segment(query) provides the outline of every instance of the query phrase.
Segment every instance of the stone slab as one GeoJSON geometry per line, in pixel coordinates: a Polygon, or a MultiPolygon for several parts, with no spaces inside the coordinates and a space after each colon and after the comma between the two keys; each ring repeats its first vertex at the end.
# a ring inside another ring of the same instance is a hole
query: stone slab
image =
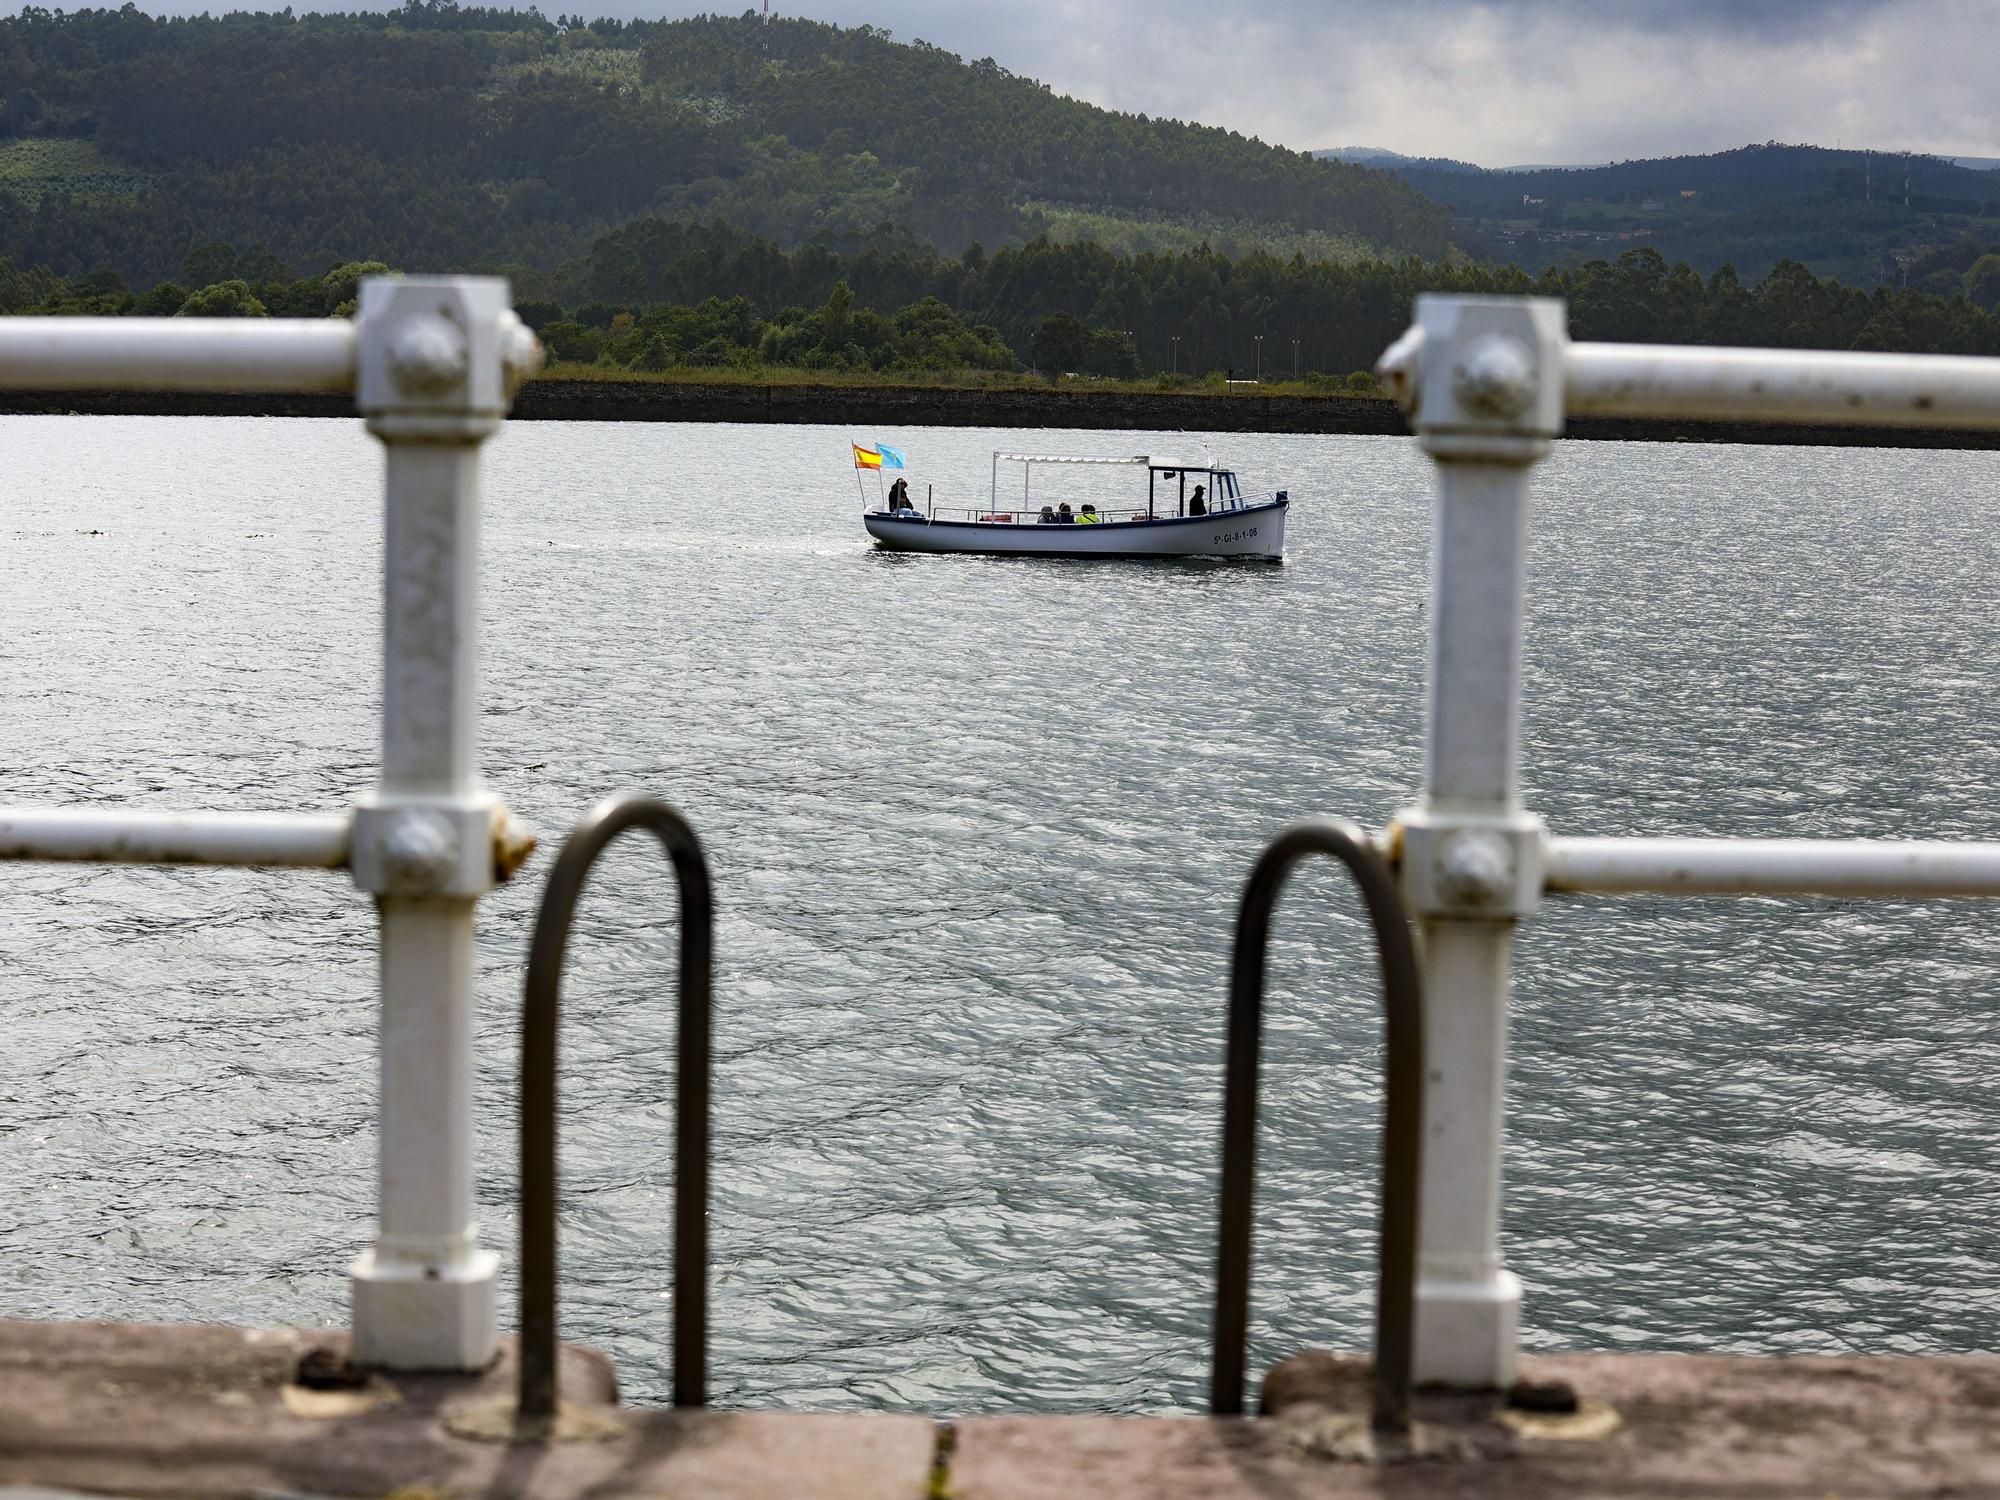
{"type": "MultiPolygon", "coordinates": [[[[1426,1459],[1390,1463],[1371,1451],[1364,1418],[1365,1366],[1359,1360],[1312,1354],[1287,1363],[1265,1383],[1272,1414],[1258,1420],[1030,1416],[965,1419],[955,1424],[943,1490],[953,1500],[1166,1500],[1318,1500],[1354,1496],[1734,1500],[1837,1497],[2000,1497],[2000,1358],[1755,1359],[1681,1356],[1578,1355],[1523,1359],[1522,1375],[1548,1400],[1568,1386],[1582,1399],[1574,1416],[1526,1413],[1477,1396],[1420,1395],[1417,1412],[1426,1459]]],[[[942,1429],[925,1417],[620,1409],[609,1364],[588,1350],[564,1349],[560,1378],[577,1430],[595,1439],[549,1445],[484,1441],[465,1436],[508,1411],[513,1351],[479,1377],[391,1375],[351,1388],[294,1379],[306,1358],[338,1368],[346,1338],[330,1331],[0,1322],[0,1500],[59,1490],[154,1500],[378,1496],[545,1500],[649,1495],[725,1500],[925,1500],[942,1429]]]]}
{"type": "Polygon", "coordinates": [[[938,1429],[924,1417],[618,1409],[610,1364],[591,1351],[564,1348],[558,1373],[564,1399],[593,1415],[602,1439],[544,1446],[473,1440],[452,1429],[507,1402],[515,1372],[511,1343],[493,1368],[478,1377],[392,1374],[356,1391],[309,1391],[292,1380],[305,1356],[317,1350],[334,1365],[345,1355],[345,1335],[329,1331],[247,1330],[200,1326],[0,1322],[0,1487],[72,1489],[152,1500],[222,1500],[226,1497],[477,1496],[484,1500],[611,1500],[623,1496],[699,1496],[706,1500],[921,1500],[928,1490],[938,1429]]]}
{"type": "MultiPolygon", "coordinates": [[[[1458,1398],[1420,1398],[1418,1420],[1478,1438],[1458,1448],[1489,1456],[1382,1463],[1328,1459],[1309,1452],[1330,1431],[1350,1437],[1359,1429],[1365,1367],[1357,1360],[1318,1356],[1322,1368],[1295,1379],[1278,1414],[1259,1419],[1060,1417],[995,1417],[957,1423],[950,1475],[952,1500],[1178,1500],[1337,1500],[1359,1496],[1488,1497],[1499,1500],[1621,1500],[1638,1496],[1715,1500],[1778,1500],[1782,1497],[2000,1497],[2000,1358],[1753,1358],[1588,1355],[1523,1358],[1521,1375],[1530,1382],[1572,1385],[1585,1404],[1566,1436],[1524,1434],[1491,1419],[1494,1405],[1458,1398]]],[[[1560,1434],[1566,1424],[1550,1420],[1541,1431],[1560,1434]]]]}

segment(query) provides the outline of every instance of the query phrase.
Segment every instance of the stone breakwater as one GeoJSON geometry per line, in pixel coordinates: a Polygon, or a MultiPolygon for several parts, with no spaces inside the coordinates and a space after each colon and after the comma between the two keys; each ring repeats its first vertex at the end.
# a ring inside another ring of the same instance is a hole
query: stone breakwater
{"type": "MultiPolygon", "coordinates": [[[[1409,435],[1402,412],[1387,400],[1342,396],[1236,395],[1027,388],[994,389],[545,379],[532,382],[519,394],[514,420],[827,424],[1369,435],[1409,435]]],[[[1957,431],[1593,418],[1569,421],[1567,436],[1584,439],[1979,449],[2000,449],[2000,430],[1957,431]]],[[[240,393],[62,392],[0,391],[0,415],[27,414],[354,417],[352,399],[339,395],[240,393]]]]}

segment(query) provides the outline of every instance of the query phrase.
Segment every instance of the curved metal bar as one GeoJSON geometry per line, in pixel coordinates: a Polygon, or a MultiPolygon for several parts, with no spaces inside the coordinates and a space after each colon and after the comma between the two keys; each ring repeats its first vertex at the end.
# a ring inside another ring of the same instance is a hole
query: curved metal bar
{"type": "Polygon", "coordinates": [[[1212,1413],[1239,1416],[1243,1411],[1250,1279],[1262,1003],[1271,915],[1289,871],[1309,855],[1325,854],[1341,860],[1356,880],[1370,915],[1381,965],[1387,1037],[1382,1203],[1372,1389],[1373,1424],[1380,1430],[1407,1430],[1409,1424],[1424,1076],[1424,1045],[1421,985],[1410,925],[1388,866],[1358,827],[1344,821],[1318,820],[1291,825],[1277,836],[1254,865],[1240,908],[1232,966],[1223,1139],[1222,1203],[1210,1391],[1212,1413]]]}
{"type": "Polygon", "coordinates": [[[673,1379],[676,1407],[706,1405],[706,1291],[709,1116],[711,1058],[713,897],[708,867],[700,841],[687,821],[668,804],[647,796],[626,796],[601,802],[571,831],[550,874],[532,937],[525,992],[521,1094],[521,1294],[518,1414],[523,1421],[548,1419],[556,1411],[556,1119],[557,1041],[561,978],[574,914],[588,874],[606,845],[627,829],[643,828],[654,834],[673,863],[680,892],[680,929],[675,1186],[673,1379]]]}

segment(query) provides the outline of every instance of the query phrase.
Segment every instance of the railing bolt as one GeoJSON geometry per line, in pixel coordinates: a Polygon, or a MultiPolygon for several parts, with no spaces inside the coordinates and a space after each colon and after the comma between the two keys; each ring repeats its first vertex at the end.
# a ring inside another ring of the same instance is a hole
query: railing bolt
{"type": "Polygon", "coordinates": [[[451,872],[455,862],[455,831],[450,820],[437,812],[426,809],[410,809],[395,817],[383,835],[383,853],[387,872],[397,884],[412,887],[434,887],[442,885],[451,872]]]}
{"type": "Polygon", "coordinates": [[[1453,373],[1455,395],[1467,409],[1484,416],[1506,420],[1523,415],[1532,405],[1536,392],[1536,373],[1533,353],[1521,340],[1510,335],[1497,335],[1476,341],[1453,373]]]}
{"type": "Polygon", "coordinates": [[[1495,903],[1512,889],[1515,873],[1514,857],[1508,842],[1497,834],[1481,830],[1460,831],[1444,839],[1438,853],[1438,879],[1442,892],[1454,901],[1475,905],[1495,903]]]}
{"type": "Polygon", "coordinates": [[[389,367],[397,386],[410,396],[435,396],[452,389],[466,377],[470,357],[463,331],[445,317],[434,313],[409,317],[393,332],[386,351],[389,367]]]}

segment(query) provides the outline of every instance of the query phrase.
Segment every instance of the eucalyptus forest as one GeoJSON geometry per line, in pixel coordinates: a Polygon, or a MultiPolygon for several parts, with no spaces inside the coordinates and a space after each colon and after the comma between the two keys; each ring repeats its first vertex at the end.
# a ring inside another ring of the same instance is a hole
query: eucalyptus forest
{"type": "MultiPolygon", "coordinates": [[[[1350,380],[1406,323],[1413,297],[1430,289],[1566,296],[1577,337],[2000,354],[2000,222],[1990,237],[1976,196],[1899,209],[1893,278],[1833,277],[1807,243],[1786,254],[1784,213],[1766,215],[1744,274],[1694,247],[1675,259],[1619,230],[1592,259],[1542,244],[1526,271],[1453,219],[1503,190],[1470,180],[1447,195],[1439,172],[1378,172],[1217,129],[1097,109],[1002,68],[871,29],[743,16],[626,23],[416,0],[390,13],[152,18],[135,9],[52,12],[32,6],[0,23],[0,313],[339,316],[369,272],[460,269],[509,275],[528,319],[561,362],[628,370],[1019,371],[1175,380],[1227,374],[1350,380]]],[[[1812,159],[1787,157],[1786,202],[1816,202],[1812,159]]],[[[1854,184],[1839,176],[1818,226],[1849,212],[1854,184]]],[[[1730,224],[1758,215],[1754,191],[1730,189],[1730,224]]]]}

